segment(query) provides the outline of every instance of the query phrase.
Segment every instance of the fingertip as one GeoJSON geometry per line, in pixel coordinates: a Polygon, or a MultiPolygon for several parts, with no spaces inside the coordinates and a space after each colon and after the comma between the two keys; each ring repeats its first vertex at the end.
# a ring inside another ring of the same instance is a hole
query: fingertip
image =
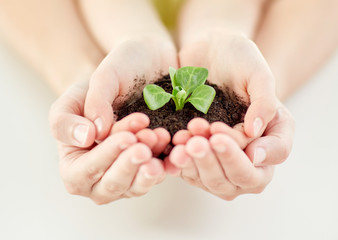
{"type": "Polygon", "coordinates": [[[169,159],[170,161],[175,167],[180,168],[184,167],[190,160],[191,162],[191,157],[187,154],[185,150],[185,146],[183,145],[178,145],[174,147],[169,156],[169,159]]]}
{"type": "Polygon", "coordinates": [[[173,137],[172,141],[174,145],[185,144],[192,136],[192,134],[187,130],[179,130],[178,133],[177,131],[173,137]]]}
{"type": "Polygon", "coordinates": [[[171,139],[170,136],[169,132],[166,129],[162,128],[157,128],[152,131],[156,134],[157,138],[157,141],[155,145],[154,145],[152,149],[155,156],[156,156],[162,153],[166,148],[170,142],[171,139]]]}
{"type": "Polygon", "coordinates": [[[133,154],[132,161],[133,163],[137,164],[148,161],[149,160],[152,158],[152,153],[148,146],[143,143],[136,143],[136,144],[132,146],[133,150],[133,154]]]}
{"type": "Polygon", "coordinates": [[[114,114],[112,105],[119,92],[119,86],[117,77],[113,69],[109,68],[103,61],[93,74],[90,80],[89,88],[86,96],[84,108],[84,116],[95,124],[96,130],[96,140],[102,140],[106,138],[110,132],[112,125],[114,121],[114,114]],[[107,74],[108,71],[111,74],[107,74]]]}
{"type": "Polygon", "coordinates": [[[202,136],[208,138],[210,135],[210,124],[206,119],[200,118],[194,118],[188,123],[187,128],[191,133],[192,135],[197,136],[202,136]]]}
{"type": "Polygon", "coordinates": [[[227,135],[222,133],[219,133],[212,136],[211,137],[209,141],[212,149],[218,153],[224,153],[230,149],[232,148],[234,141],[231,137],[227,135]]]}
{"type": "Polygon", "coordinates": [[[153,130],[154,132],[157,136],[160,142],[161,141],[166,142],[166,143],[170,143],[170,139],[171,137],[169,132],[164,128],[157,128],[153,130]]]}
{"type": "Polygon", "coordinates": [[[169,159],[169,157],[166,157],[164,160],[164,168],[166,173],[172,176],[179,176],[181,172],[181,169],[176,167],[169,159]]]}
{"type": "Polygon", "coordinates": [[[142,113],[131,113],[133,114],[129,115],[130,119],[129,124],[130,129],[132,132],[136,132],[149,126],[150,122],[150,120],[148,116],[142,113]]]}
{"type": "Polygon", "coordinates": [[[272,120],[276,113],[276,102],[275,98],[271,99],[269,98],[266,98],[252,102],[248,109],[244,119],[244,129],[246,134],[251,138],[256,138],[262,135],[263,134],[268,123],[272,120]]]}
{"type": "Polygon", "coordinates": [[[209,146],[209,142],[206,138],[199,136],[194,136],[187,142],[186,147],[186,152],[192,157],[197,158],[201,158],[205,157],[210,148],[209,146]]]}
{"type": "Polygon", "coordinates": [[[158,142],[158,138],[156,134],[150,129],[142,129],[136,133],[136,136],[139,142],[146,144],[149,148],[153,148],[157,143],[158,142]]]}
{"type": "Polygon", "coordinates": [[[136,136],[130,132],[124,131],[116,133],[113,135],[109,136],[106,140],[110,138],[115,140],[112,141],[117,141],[120,149],[123,150],[124,150],[133,145],[137,143],[138,140],[136,136]]]}
{"type": "Polygon", "coordinates": [[[223,122],[215,122],[210,125],[210,132],[212,135],[218,133],[228,133],[230,130],[232,128],[223,122]]]}
{"type": "Polygon", "coordinates": [[[96,135],[95,126],[91,123],[87,123],[89,124],[79,124],[76,126],[75,127],[73,133],[73,138],[76,140],[74,141],[78,144],[75,144],[76,146],[85,148],[90,146],[94,143],[96,135]]]}
{"type": "Polygon", "coordinates": [[[90,146],[94,143],[95,139],[96,133],[95,127],[93,123],[87,119],[77,115],[69,113],[61,113],[63,114],[55,115],[50,121],[52,134],[57,140],[65,144],[71,145],[84,148],[90,146]]]}

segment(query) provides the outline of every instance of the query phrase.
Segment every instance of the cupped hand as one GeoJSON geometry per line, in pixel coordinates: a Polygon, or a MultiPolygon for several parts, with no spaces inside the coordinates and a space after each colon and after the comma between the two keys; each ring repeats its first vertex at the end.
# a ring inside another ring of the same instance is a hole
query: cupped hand
{"type": "Polygon", "coordinates": [[[211,32],[204,37],[196,38],[190,42],[184,43],[179,52],[179,59],[182,66],[199,66],[207,68],[209,72],[208,80],[213,83],[221,87],[227,87],[231,89],[243,99],[249,106],[244,121],[244,130],[247,136],[252,138],[260,136],[264,131],[267,125],[272,119],[276,111],[276,106],[275,85],[273,76],[266,62],[254,42],[239,34],[233,34],[217,32],[211,32]]]}
{"type": "Polygon", "coordinates": [[[156,81],[162,75],[168,74],[169,66],[177,67],[177,56],[176,49],[171,40],[165,38],[152,36],[135,38],[123,41],[112,50],[102,62],[91,77],[89,88],[85,102],[85,109],[84,113],[85,117],[94,123],[96,127],[96,140],[103,140],[109,133],[114,121],[114,111],[112,106],[117,107],[130,98],[134,94],[140,96],[143,88],[147,83],[156,81]]]}
{"type": "Polygon", "coordinates": [[[170,140],[170,136],[165,130],[160,128],[152,130],[146,128],[150,122],[146,115],[138,113],[132,114],[117,122],[111,130],[108,137],[98,144],[95,143],[95,127],[93,123],[87,119],[83,117],[84,101],[88,88],[88,82],[84,81],[75,84],[54,103],[50,111],[50,122],[53,134],[58,141],[58,145],[60,156],[60,173],[67,189],[70,193],[89,197],[99,204],[107,203],[122,198],[142,195],[149,191],[151,187],[160,182],[164,179],[165,175],[162,161],[153,157],[153,152],[158,153],[162,152],[170,140]]]}
{"type": "Polygon", "coordinates": [[[278,102],[277,111],[273,118],[268,124],[263,136],[255,139],[246,136],[240,124],[233,129],[223,123],[218,122],[211,125],[203,119],[195,119],[190,122],[188,126],[188,130],[183,130],[177,133],[173,139],[175,146],[165,164],[166,170],[169,174],[181,176],[185,180],[191,184],[201,188],[225,200],[231,200],[240,195],[246,193],[258,193],[262,192],[272,178],[273,174],[274,165],[279,164],[286,160],[290,153],[292,147],[295,124],[294,119],[284,105],[278,102]]]}

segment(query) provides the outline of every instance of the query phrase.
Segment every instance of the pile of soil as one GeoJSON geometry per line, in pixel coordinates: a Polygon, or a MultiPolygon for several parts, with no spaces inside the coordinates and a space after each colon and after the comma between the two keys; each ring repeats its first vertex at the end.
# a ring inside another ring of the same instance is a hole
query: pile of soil
{"type": "MultiPolygon", "coordinates": [[[[115,112],[117,115],[119,120],[128,115],[134,112],[142,112],[149,116],[150,120],[150,124],[149,128],[154,129],[160,127],[166,128],[172,137],[178,130],[186,129],[189,121],[197,116],[205,119],[211,123],[217,121],[221,121],[232,127],[238,123],[243,122],[245,114],[247,110],[247,106],[235,92],[228,88],[222,90],[218,86],[207,82],[206,84],[212,86],[216,91],[216,97],[211,105],[207,114],[205,114],[195,109],[190,103],[186,103],[183,110],[175,111],[175,105],[172,99],[163,107],[154,111],[148,108],[143,98],[143,95],[131,103],[121,107],[115,112]]],[[[169,75],[168,75],[154,83],[162,88],[169,93],[173,92],[169,75]]]]}

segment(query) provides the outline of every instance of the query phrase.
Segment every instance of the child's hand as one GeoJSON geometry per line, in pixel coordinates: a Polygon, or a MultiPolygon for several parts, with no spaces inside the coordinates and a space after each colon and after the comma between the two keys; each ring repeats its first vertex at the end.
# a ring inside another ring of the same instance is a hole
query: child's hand
{"type": "Polygon", "coordinates": [[[153,36],[127,40],[122,42],[110,52],[97,69],[92,76],[89,87],[85,103],[85,117],[93,122],[96,126],[96,139],[103,140],[109,133],[114,121],[114,117],[112,105],[116,106],[123,102],[134,93],[141,95],[143,86],[149,82],[157,80],[161,74],[168,74],[169,66],[177,67],[177,56],[174,44],[166,39],[153,36]]]}
{"type": "Polygon", "coordinates": [[[166,162],[166,170],[169,174],[178,175],[191,184],[199,187],[215,195],[227,200],[231,200],[241,194],[248,193],[260,193],[266,186],[272,178],[273,170],[273,165],[281,163],[287,158],[291,150],[293,140],[294,126],[294,121],[292,116],[282,104],[278,102],[278,110],[272,121],[270,121],[262,137],[255,139],[251,139],[246,137],[239,124],[234,129],[222,123],[216,123],[210,124],[202,119],[195,119],[190,122],[188,126],[188,130],[183,130],[177,133],[173,139],[175,146],[166,162]]]}
{"type": "Polygon", "coordinates": [[[256,137],[261,136],[265,128],[275,114],[276,110],[275,83],[271,72],[263,57],[254,43],[248,39],[240,35],[234,34],[210,33],[204,38],[196,39],[192,42],[185,43],[180,51],[179,56],[180,62],[182,66],[199,66],[206,67],[209,71],[209,81],[221,86],[226,86],[233,90],[249,104],[249,107],[244,120],[244,129],[247,136],[252,137],[256,137]]]}
{"type": "Polygon", "coordinates": [[[107,203],[114,200],[125,197],[138,196],[146,193],[154,185],[160,182],[164,179],[165,175],[162,161],[152,157],[152,151],[156,153],[162,152],[170,140],[169,133],[160,128],[154,130],[146,129],[149,123],[149,119],[143,114],[135,113],[117,122],[112,129],[110,135],[98,145],[94,144],[95,136],[95,127],[93,123],[82,116],[84,101],[87,91],[87,85],[85,81],[84,82],[75,84],[53,104],[50,113],[50,122],[53,134],[58,141],[60,157],[60,171],[66,187],[70,193],[89,197],[99,204],[107,203]],[[133,124],[133,119],[137,124],[133,124]]]}

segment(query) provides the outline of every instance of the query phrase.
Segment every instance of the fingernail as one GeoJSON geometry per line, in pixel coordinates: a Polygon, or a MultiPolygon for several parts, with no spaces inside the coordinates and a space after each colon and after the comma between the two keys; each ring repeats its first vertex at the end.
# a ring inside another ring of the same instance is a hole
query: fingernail
{"type": "Polygon", "coordinates": [[[199,152],[193,152],[191,155],[196,158],[204,158],[206,156],[207,152],[206,151],[203,151],[199,152]]]}
{"type": "Polygon", "coordinates": [[[216,152],[220,153],[224,153],[226,150],[226,146],[221,144],[217,144],[219,145],[214,145],[213,148],[216,152]]]}
{"type": "Polygon", "coordinates": [[[263,126],[263,122],[261,118],[256,118],[254,121],[253,125],[254,129],[254,136],[257,137],[259,136],[261,129],[263,126]]]}
{"type": "Polygon", "coordinates": [[[144,159],[140,159],[135,157],[132,157],[131,160],[131,162],[135,164],[139,164],[145,161],[144,159]]]}
{"type": "Polygon", "coordinates": [[[253,164],[256,166],[263,162],[266,158],[266,152],[264,148],[260,147],[259,147],[255,149],[254,156],[253,164]]]}
{"type": "Polygon", "coordinates": [[[151,175],[147,172],[144,172],[144,177],[147,179],[153,179],[156,177],[151,175]]]}
{"type": "Polygon", "coordinates": [[[133,120],[129,123],[131,124],[129,125],[131,129],[136,130],[138,130],[140,127],[140,123],[137,121],[133,120]]]}
{"type": "Polygon", "coordinates": [[[77,125],[74,130],[73,135],[74,139],[79,143],[82,145],[83,144],[84,144],[87,138],[89,130],[89,127],[85,125],[84,125],[80,124],[82,125],[77,125]]]}
{"type": "Polygon", "coordinates": [[[103,120],[101,118],[97,118],[94,122],[94,123],[96,127],[97,132],[101,133],[100,132],[102,131],[103,127],[103,120]]]}
{"type": "Polygon", "coordinates": [[[123,143],[125,144],[120,144],[119,147],[121,150],[124,150],[130,146],[129,144],[123,143]]]}

